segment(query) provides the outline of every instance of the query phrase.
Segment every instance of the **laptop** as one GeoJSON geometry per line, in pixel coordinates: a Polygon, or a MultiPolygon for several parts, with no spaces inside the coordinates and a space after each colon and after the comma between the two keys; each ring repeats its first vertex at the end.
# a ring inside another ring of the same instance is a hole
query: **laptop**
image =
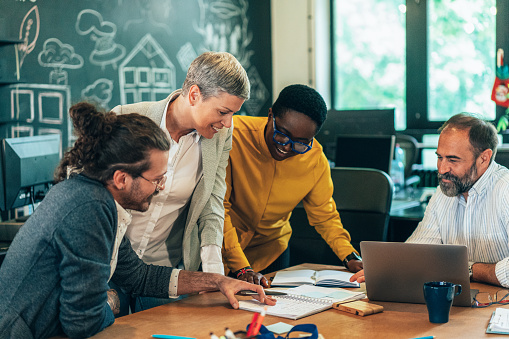
{"type": "Polygon", "coordinates": [[[472,296],[479,291],[475,290],[470,291],[470,281],[468,269],[468,260],[467,249],[466,245],[421,244],[394,242],[361,241],[360,245],[365,275],[367,296],[369,300],[412,303],[425,303],[423,292],[423,283],[430,281],[448,281],[462,286],[462,293],[454,298],[453,305],[458,306],[471,306],[472,296]]]}

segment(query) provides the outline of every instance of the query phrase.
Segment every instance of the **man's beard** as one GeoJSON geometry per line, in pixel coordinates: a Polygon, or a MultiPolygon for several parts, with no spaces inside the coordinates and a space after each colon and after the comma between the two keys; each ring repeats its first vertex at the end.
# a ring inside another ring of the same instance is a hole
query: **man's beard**
{"type": "Polygon", "coordinates": [[[449,172],[442,174],[438,173],[439,184],[442,191],[446,196],[450,197],[454,197],[464,193],[468,192],[477,180],[477,170],[475,160],[470,169],[463,177],[459,177],[454,175],[449,172]],[[446,183],[441,180],[443,179],[450,180],[450,182],[446,183]]]}

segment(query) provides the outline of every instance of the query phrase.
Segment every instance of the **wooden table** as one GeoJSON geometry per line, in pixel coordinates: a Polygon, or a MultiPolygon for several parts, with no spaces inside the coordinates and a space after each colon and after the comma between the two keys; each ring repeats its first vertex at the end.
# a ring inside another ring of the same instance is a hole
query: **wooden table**
{"type": "MultiPolygon", "coordinates": [[[[496,337],[485,333],[492,312],[502,305],[493,305],[487,308],[452,307],[449,322],[444,324],[433,324],[429,322],[426,306],[422,304],[413,304],[382,302],[372,302],[384,306],[384,312],[364,317],[357,316],[332,309],[294,321],[289,319],[270,316],[266,316],[263,324],[268,325],[283,322],[293,325],[311,323],[316,324],[324,339],[347,338],[411,338],[427,336],[434,336],[438,338],[473,338],[496,337]]],[[[218,292],[190,296],[179,301],[120,318],[111,326],[93,338],[151,338],[151,334],[167,334],[199,338],[210,338],[209,333],[213,332],[219,336],[223,334],[226,326],[235,331],[245,329],[252,319],[253,312],[232,309],[225,297],[218,292]]],[[[501,288],[473,282],[471,288],[494,293],[501,288]]],[[[323,269],[338,268],[333,266],[304,264],[295,267],[300,269],[304,268],[323,269]]]]}

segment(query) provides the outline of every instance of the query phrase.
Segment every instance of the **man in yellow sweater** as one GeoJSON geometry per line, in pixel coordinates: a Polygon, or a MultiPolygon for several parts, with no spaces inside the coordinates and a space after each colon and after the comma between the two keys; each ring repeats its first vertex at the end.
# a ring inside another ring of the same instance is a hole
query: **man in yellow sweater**
{"type": "Polygon", "coordinates": [[[281,269],[289,266],[288,243],[292,232],[289,220],[291,213],[297,204],[302,201],[310,223],[329,245],[350,271],[356,272],[362,269],[362,261],[350,243],[350,235],[343,227],[332,196],[333,186],[330,174],[330,168],[321,146],[314,138],[326,118],[327,108],[323,98],[313,89],[304,85],[290,85],[282,90],[269,112],[268,117],[234,116],[233,144],[228,164],[226,177],[227,189],[224,202],[225,212],[224,239],[222,253],[224,262],[231,274],[242,280],[268,286],[268,281],[260,272],[271,265],[270,269],[281,269]]]}

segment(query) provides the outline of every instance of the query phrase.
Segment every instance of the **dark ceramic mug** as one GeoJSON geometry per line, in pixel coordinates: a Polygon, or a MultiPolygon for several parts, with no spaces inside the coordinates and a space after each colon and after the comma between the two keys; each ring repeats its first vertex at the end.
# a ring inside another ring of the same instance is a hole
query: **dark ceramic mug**
{"type": "Polygon", "coordinates": [[[429,320],[432,323],[447,323],[449,320],[449,315],[453,300],[455,296],[459,295],[462,291],[461,285],[442,281],[440,282],[425,282],[423,288],[424,296],[428,310],[429,320]]]}

